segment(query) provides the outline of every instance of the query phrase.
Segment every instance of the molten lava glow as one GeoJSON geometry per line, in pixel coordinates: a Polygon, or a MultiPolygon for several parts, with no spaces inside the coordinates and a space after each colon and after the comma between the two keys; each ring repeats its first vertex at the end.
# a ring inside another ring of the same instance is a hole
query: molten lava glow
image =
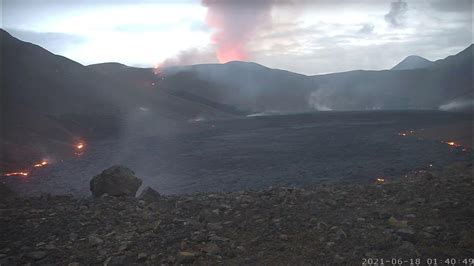
{"type": "Polygon", "coordinates": [[[156,64],[153,69],[153,71],[155,75],[159,75],[161,72],[160,64],[156,64]]]}
{"type": "Polygon", "coordinates": [[[449,142],[447,142],[445,143],[451,146],[458,146],[455,142],[451,141],[449,142]]]}
{"type": "Polygon", "coordinates": [[[217,51],[217,57],[220,63],[225,63],[231,61],[243,61],[248,60],[248,57],[242,45],[239,44],[237,45],[219,47],[217,51]]]}
{"type": "Polygon", "coordinates": [[[13,172],[4,174],[2,175],[6,176],[28,176],[28,172],[13,172]]]}
{"type": "Polygon", "coordinates": [[[76,143],[76,147],[78,150],[82,150],[84,148],[84,144],[82,143],[78,143],[77,145],[76,143]]]}
{"type": "Polygon", "coordinates": [[[49,163],[46,161],[40,161],[42,162],[33,165],[33,167],[37,167],[36,168],[45,166],[49,163]]]}

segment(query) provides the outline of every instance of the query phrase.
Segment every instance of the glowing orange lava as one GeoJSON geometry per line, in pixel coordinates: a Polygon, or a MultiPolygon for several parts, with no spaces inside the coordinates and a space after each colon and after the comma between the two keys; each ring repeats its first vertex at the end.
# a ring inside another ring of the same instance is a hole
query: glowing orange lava
{"type": "Polygon", "coordinates": [[[30,174],[27,172],[10,172],[12,173],[8,173],[2,174],[5,176],[27,176],[30,174]]]}
{"type": "Polygon", "coordinates": [[[76,147],[78,150],[82,150],[84,148],[84,144],[82,143],[78,143],[77,145],[76,143],[76,147]]]}
{"type": "Polygon", "coordinates": [[[153,71],[155,75],[159,75],[161,72],[160,64],[156,64],[153,69],[153,71]]]}
{"type": "Polygon", "coordinates": [[[450,146],[457,147],[461,146],[457,143],[453,141],[447,141],[445,142],[444,143],[450,146]]]}
{"type": "Polygon", "coordinates": [[[33,165],[33,167],[37,167],[36,168],[45,166],[49,163],[46,161],[40,161],[42,162],[33,165]]]}

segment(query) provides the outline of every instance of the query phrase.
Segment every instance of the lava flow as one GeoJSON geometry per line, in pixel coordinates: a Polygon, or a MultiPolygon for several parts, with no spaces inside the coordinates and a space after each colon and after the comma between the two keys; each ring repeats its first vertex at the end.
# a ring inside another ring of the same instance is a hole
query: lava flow
{"type": "Polygon", "coordinates": [[[408,136],[415,133],[415,132],[414,130],[411,130],[407,131],[398,133],[398,135],[403,136],[408,136]]]}
{"type": "Polygon", "coordinates": [[[74,144],[75,153],[74,154],[79,156],[84,154],[84,149],[85,151],[86,146],[85,142],[81,141],[74,144]]]}
{"type": "Polygon", "coordinates": [[[449,145],[450,146],[457,147],[461,146],[459,144],[453,141],[445,141],[447,142],[442,142],[444,143],[449,145]]]}
{"type": "Polygon", "coordinates": [[[48,162],[44,160],[39,163],[33,165],[33,167],[37,168],[46,166],[47,164],[48,166],[48,162]]]}
{"type": "Polygon", "coordinates": [[[5,176],[27,176],[30,174],[27,172],[10,172],[12,173],[8,173],[2,174],[5,176]]]}

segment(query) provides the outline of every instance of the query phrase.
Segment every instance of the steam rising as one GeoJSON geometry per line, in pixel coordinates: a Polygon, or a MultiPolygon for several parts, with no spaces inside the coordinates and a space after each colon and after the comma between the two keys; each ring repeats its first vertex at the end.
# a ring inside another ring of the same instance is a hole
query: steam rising
{"type": "Polygon", "coordinates": [[[443,111],[450,111],[469,110],[472,112],[474,109],[474,99],[469,99],[471,100],[467,100],[453,101],[447,104],[443,105],[442,105],[438,108],[443,111]]]}
{"type": "Polygon", "coordinates": [[[181,51],[175,56],[167,59],[160,63],[160,67],[182,66],[189,65],[198,64],[213,63],[217,63],[215,55],[212,51],[204,49],[194,48],[189,49],[181,51]]]}
{"type": "Polygon", "coordinates": [[[202,0],[202,4],[208,8],[206,22],[208,26],[215,30],[211,40],[217,45],[216,55],[220,63],[236,60],[245,60],[249,59],[248,46],[249,41],[262,29],[271,22],[271,18],[272,0],[251,1],[225,0],[202,0]]]}
{"type": "Polygon", "coordinates": [[[320,111],[329,111],[333,110],[331,108],[327,106],[327,97],[328,99],[327,91],[322,89],[321,89],[311,92],[309,99],[309,106],[314,109],[320,111]]]}

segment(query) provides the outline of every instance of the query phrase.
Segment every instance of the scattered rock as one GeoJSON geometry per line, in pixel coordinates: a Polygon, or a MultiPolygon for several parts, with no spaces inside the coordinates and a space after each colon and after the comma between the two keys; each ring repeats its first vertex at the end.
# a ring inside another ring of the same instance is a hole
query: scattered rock
{"type": "Polygon", "coordinates": [[[99,197],[105,194],[112,196],[129,196],[134,197],[138,189],[142,185],[142,180],[136,177],[133,171],[125,167],[121,166],[113,166],[103,171],[101,174],[100,174],[92,178],[90,182],[90,189],[94,197],[99,197]]]}
{"type": "Polygon", "coordinates": [[[207,253],[214,254],[218,254],[221,250],[219,246],[217,244],[213,243],[209,243],[205,245],[202,250],[203,251],[207,253]]]}
{"type": "Polygon", "coordinates": [[[403,228],[407,227],[408,222],[405,220],[398,220],[394,217],[392,217],[394,216],[390,217],[388,221],[389,225],[393,226],[391,227],[399,228],[403,228]]]}
{"type": "Polygon", "coordinates": [[[138,262],[142,262],[146,260],[148,256],[147,253],[141,252],[143,253],[139,253],[137,259],[138,262]]]}
{"type": "Polygon", "coordinates": [[[31,198],[20,198],[0,204],[0,231],[4,247],[0,247],[0,265],[22,265],[30,263],[53,265],[59,261],[71,266],[84,265],[155,265],[204,264],[209,265],[232,264],[260,264],[273,265],[281,263],[292,264],[343,265],[355,261],[360,261],[360,257],[436,257],[440,250],[448,257],[460,257],[474,246],[470,221],[472,205],[472,182],[466,183],[466,177],[473,179],[469,167],[464,174],[440,174],[433,178],[429,186],[416,175],[409,175],[409,182],[392,180],[381,188],[371,184],[326,184],[302,189],[277,187],[261,191],[165,196],[160,196],[151,201],[132,197],[101,196],[97,198],[76,198],[61,196],[47,196],[31,198]],[[424,195],[422,201],[413,195],[424,195]]]}
{"type": "Polygon", "coordinates": [[[69,235],[69,239],[72,241],[76,241],[78,237],[79,236],[75,233],[70,233],[69,235]]]}
{"type": "Polygon", "coordinates": [[[161,197],[161,195],[155,190],[150,187],[147,186],[141,193],[138,198],[140,200],[142,200],[146,202],[156,202],[160,201],[161,197]]]}
{"type": "Polygon", "coordinates": [[[27,254],[28,259],[29,258],[35,260],[40,260],[47,256],[47,253],[43,251],[34,251],[27,254]]]}
{"type": "Polygon", "coordinates": [[[188,252],[184,251],[178,253],[178,259],[179,263],[193,263],[197,256],[197,253],[192,252],[188,252]]]}
{"type": "Polygon", "coordinates": [[[102,239],[95,235],[89,235],[88,239],[90,244],[94,246],[99,245],[101,245],[104,241],[102,239]]]}
{"type": "Polygon", "coordinates": [[[334,256],[334,263],[339,264],[343,263],[345,260],[345,258],[337,254],[334,256]]]}
{"type": "Polygon", "coordinates": [[[415,240],[414,235],[415,237],[415,232],[412,228],[406,227],[408,228],[401,228],[396,231],[396,232],[402,239],[406,241],[413,242],[415,240]]]}
{"type": "Polygon", "coordinates": [[[213,231],[217,231],[223,229],[222,225],[220,224],[222,223],[208,223],[207,226],[208,230],[213,231]]]}
{"type": "Polygon", "coordinates": [[[120,255],[122,256],[114,256],[107,258],[105,262],[104,261],[104,266],[116,266],[125,265],[127,258],[125,255],[120,255]]]}

